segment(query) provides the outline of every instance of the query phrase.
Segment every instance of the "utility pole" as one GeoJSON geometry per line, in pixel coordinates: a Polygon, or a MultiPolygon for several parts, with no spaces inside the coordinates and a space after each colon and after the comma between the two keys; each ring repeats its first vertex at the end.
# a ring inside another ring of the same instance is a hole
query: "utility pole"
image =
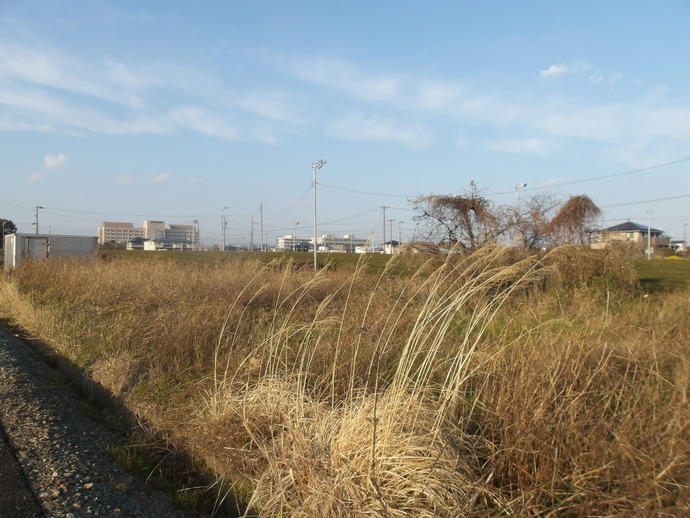
{"type": "Polygon", "coordinates": [[[293,252],[297,251],[296,250],[296,229],[299,224],[299,222],[295,222],[294,224],[293,237],[292,235],[293,247],[293,252]]]}
{"type": "Polygon", "coordinates": [[[230,207],[226,206],[221,209],[220,214],[220,251],[225,251],[225,233],[226,225],[224,212],[230,207]]]}
{"type": "Polygon", "coordinates": [[[254,252],[254,240],[253,242],[254,236],[254,215],[250,216],[250,238],[249,249],[254,252]]]}
{"type": "Polygon", "coordinates": [[[648,216],[648,222],[647,243],[647,256],[648,260],[651,260],[652,255],[651,242],[651,216],[652,210],[648,210],[647,212],[648,216]]]}
{"type": "Polygon", "coordinates": [[[404,221],[398,221],[398,238],[399,246],[402,242],[401,239],[401,226],[403,222],[404,221]]]}
{"type": "Polygon", "coordinates": [[[261,245],[261,252],[265,251],[264,236],[263,215],[263,205],[264,204],[260,203],[260,225],[261,245]]]}
{"type": "Polygon", "coordinates": [[[393,225],[394,219],[389,219],[388,222],[389,222],[390,240],[391,245],[390,248],[392,254],[393,252],[393,225]]]}
{"type": "Polygon", "coordinates": [[[516,186],[516,207],[519,207],[520,203],[520,191],[526,187],[527,185],[527,183],[523,183],[516,186]]]}
{"type": "Polygon", "coordinates": [[[39,209],[44,209],[44,207],[42,206],[36,206],[35,209],[35,234],[39,235],[39,209]]]}
{"type": "Polygon", "coordinates": [[[319,160],[311,165],[312,169],[313,202],[313,251],[314,271],[318,270],[317,255],[317,216],[316,177],[316,170],[321,168],[325,165],[326,161],[322,160],[319,160]]]}
{"type": "Polygon", "coordinates": [[[382,206],[383,211],[383,215],[382,236],[382,252],[385,248],[386,236],[386,228],[385,230],[386,224],[386,206],[382,206]]]}
{"type": "Polygon", "coordinates": [[[194,230],[194,237],[193,241],[194,245],[194,250],[199,250],[200,231],[199,226],[199,220],[193,220],[195,232],[194,230]]]}

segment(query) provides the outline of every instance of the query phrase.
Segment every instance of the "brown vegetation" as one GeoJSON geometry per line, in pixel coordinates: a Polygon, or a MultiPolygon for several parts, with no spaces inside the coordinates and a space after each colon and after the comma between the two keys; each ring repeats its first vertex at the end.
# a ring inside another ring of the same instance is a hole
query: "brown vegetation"
{"type": "Polygon", "coordinates": [[[642,296],[627,257],[616,249],[597,251],[565,246],[542,257],[519,254],[504,248],[485,247],[470,255],[438,256],[409,274],[395,267],[396,255],[383,273],[373,274],[364,268],[310,271],[289,263],[179,264],[163,261],[135,263],[124,258],[88,263],[57,261],[24,265],[0,283],[0,311],[64,353],[250,501],[252,508],[263,516],[564,516],[682,514],[690,509],[690,410],[687,395],[690,379],[688,291],[642,296]]]}

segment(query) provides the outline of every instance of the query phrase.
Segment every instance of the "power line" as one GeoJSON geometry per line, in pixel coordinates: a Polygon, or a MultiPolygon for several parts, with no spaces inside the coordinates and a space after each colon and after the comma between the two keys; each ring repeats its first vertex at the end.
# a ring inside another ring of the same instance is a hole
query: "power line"
{"type": "Polygon", "coordinates": [[[272,213],[275,216],[285,216],[301,203],[306,197],[312,188],[311,182],[308,187],[304,191],[297,200],[296,200],[286,208],[276,212],[272,213]]]}
{"type": "MultiPolygon", "coordinates": [[[[576,184],[581,183],[605,179],[627,175],[648,171],[681,163],[690,161],[690,157],[685,158],[670,162],[655,165],[643,168],[616,173],[607,175],[603,175],[589,178],[558,183],[543,187],[526,188],[523,190],[531,191],[576,184]]],[[[497,192],[496,194],[509,194],[514,191],[497,192]]]]}
{"type": "Polygon", "coordinates": [[[601,208],[611,208],[627,206],[632,205],[642,204],[679,199],[690,197],[690,194],[684,194],[686,195],[681,195],[669,197],[643,200],[631,202],[627,202],[616,204],[602,206],[601,208]]]}
{"type": "Polygon", "coordinates": [[[410,197],[407,195],[390,194],[382,193],[375,193],[344,188],[330,185],[324,184],[319,183],[321,186],[343,191],[361,194],[376,196],[393,197],[409,199],[410,197]]]}

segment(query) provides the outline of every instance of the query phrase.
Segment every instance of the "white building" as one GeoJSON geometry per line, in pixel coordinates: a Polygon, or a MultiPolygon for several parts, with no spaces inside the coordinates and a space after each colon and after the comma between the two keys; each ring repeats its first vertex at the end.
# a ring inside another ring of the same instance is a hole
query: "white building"
{"type": "Polygon", "coordinates": [[[104,244],[108,242],[114,242],[119,243],[126,242],[139,237],[144,238],[144,228],[135,228],[133,223],[123,222],[104,222],[102,227],[98,227],[98,244],[104,244]]]}
{"type": "Polygon", "coordinates": [[[167,228],[164,221],[145,220],[142,227],[134,227],[133,223],[125,222],[104,222],[102,227],[98,227],[98,244],[104,244],[109,242],[126,243],[137,238],[142,238],[147,240],[166,239],[172,239],[182,241],[188,241],[197,246],[199,242],[199,233],[197,229],[194,225],[183,225],[171,224],[167,228]]]}
{"type": "MultiPolygon", "coordinates": [[[[356,252],[358,248],[365,248],[370,240],[357,238],[353,235],[345,235],[341,238],[335,236],[331,234],[324,234],[320,237],[317,237],[317,251],[326,252],[345,252],[352,253],[356,252]]],[[[313,244],[313,237],[309,242],[313,244]]]]}
{"type": "Polygon", "coordinates": [[[286,236],[277,238],[276,243],[276,251],[282,252],[295,251],[302,251],[307,252],[310,248],[311,240],[307,239],[303,239],[299,238],[294,235],[286,235],[286,236]]]}
{"type": "Polygon", "coordinates": [[[191,241],[181,239],[169,238],[157,238],[155,239],[148,239],[143,242],[143,249],[149,251],[164,251],[162,250],[177,251],[190,250],[193,246],[191,241]]]}

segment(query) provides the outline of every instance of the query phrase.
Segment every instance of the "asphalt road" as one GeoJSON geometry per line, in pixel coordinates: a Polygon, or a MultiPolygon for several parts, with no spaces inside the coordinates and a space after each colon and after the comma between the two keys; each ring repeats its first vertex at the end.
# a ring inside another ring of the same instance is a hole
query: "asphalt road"
{"type": "Polygon", "coordinates": [[[0,426],[0,518],[38,518],[44,516],[42,509],[37,502],[15,457],[12,449],[6,438],[4,430],[0,426]]]}

